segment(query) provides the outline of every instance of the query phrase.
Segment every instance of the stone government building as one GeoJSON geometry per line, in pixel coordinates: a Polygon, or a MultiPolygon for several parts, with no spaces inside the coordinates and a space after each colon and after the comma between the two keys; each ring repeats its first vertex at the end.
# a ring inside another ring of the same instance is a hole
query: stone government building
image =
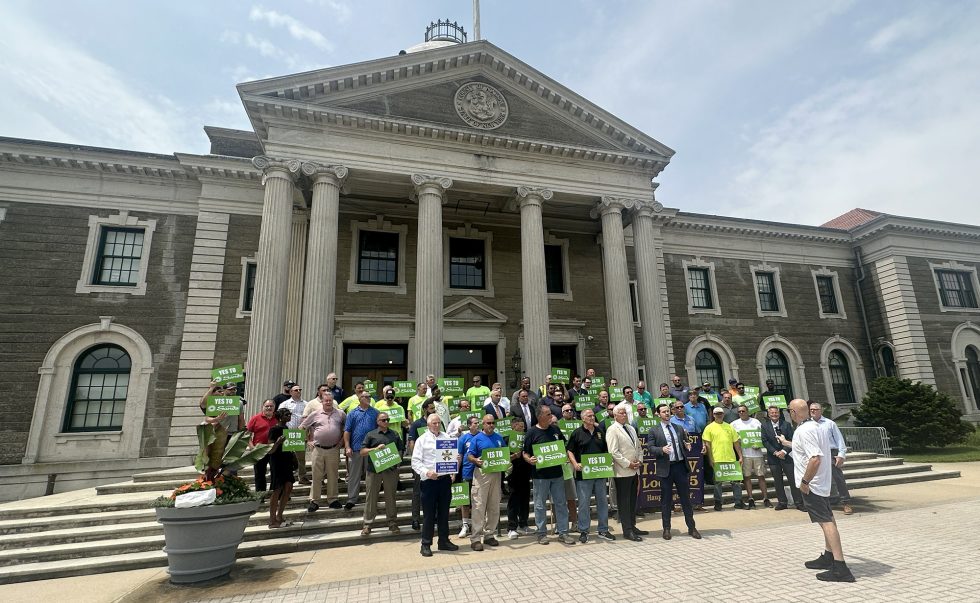
{"type": "Polygon", "coordinates": [[[772,377],[786,394],[829,401],[840,412],[857,404],[875,376],[896,375],[934,384],[960,401],[967,418],[980,421],[979,227],[902,217],[857,209],[817,227],[689,213],[656,202],[652,180],[667,166],[674,151],[486,41],[462,43],[437,37],[398,56],[238,85],[252,131],[206,127],[211,153],[163,155],[7,138],[0,139],[0,397],[5,413],[0,444],[2,499],[14,499],[125,478],[139,470],[184,465],[196,449],[197,402],[215,366],[247,364],[249,415],[289,376],[311,391],[333,369],[347,390],[355,380],[421,379],[429,373],[504,382],[509,392],[522,374],[540,384],[553,365],[656,385],[676,371],[688,382],[725,383],[731,375],[753,385],[772,377]]]}

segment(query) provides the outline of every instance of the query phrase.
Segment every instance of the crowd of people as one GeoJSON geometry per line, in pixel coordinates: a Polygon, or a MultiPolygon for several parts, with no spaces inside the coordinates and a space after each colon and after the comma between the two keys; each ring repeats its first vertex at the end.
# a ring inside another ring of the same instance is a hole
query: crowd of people
{"type": "MultiPolygon", "coordinates": [[[[410,460],[412,471],[412,529],[421,532],[421,555],[431,557],[434,540],[438,550],[457,550],[448,533],[455,484],[459,485],[461,528],[458,537],[468,538],[474,551],[499,545],[497,535],[505,530],[508,540],[531,535],[540,545],[550,544],[549,520],[558,543],[617,540],[609,520],[617,517],[622,539],[640,542],[649,532],[636,527],[637,518],[651,509],[638,509],[639,476],[646,460],[648,474],[660,483],[661,538],[672,539],[672,514],[683,512],[688,536],[700,540],[691,489],[692,471],[704,471],[694,483],[713,483],[715,512],[723,509],[724,484],[730,482],[735,509],[756,509],[755,480],[763,507],[804,510],[825,532],[825,552],[806,566],[826,570],[817,577],[823,580],[853,581],[844,561],[831,509],[832,495],[847,515],[853,512],[842,470],[848,447],[835,423],[824,417],[821,404],[799,400],[767,406],[764,398],[779,393],[771,380],[759,394],[732,378],[728,388],[716,392],[710,383],[688,388],[677,374],[652,394],[641,380],[634,388],[611,379],[606,383],[590,369],[584,376],[573,375],[567,384],[548,379],[536,389],[526,376],[509,397],[498,382],[486,387],[478,376],[463,396],[444,396],[434,374],[417,384],[414,396],[397,398],[393,386],[385,385],[376,399],[361,381],[347,397],[333,372],[307,401],[301,386],[287,379],[280,394],[262,403],[262,410],[246,422],[222,415],[206,419],[229,433],[239,428],[250,431],[252,444],[270,443],[273,451],[254,466],[256,491],[267,489],[266,472],[271,468],[270,529],[289,525],[282,515],[295,483],[310,485],[307,513],[316,513],[322,506],[350,511],[361,502],[361,488],[364,481],[363,536],[371,534],[383,491],[388,530],[399,534],[396,501],[402,459],[410,460]],[[303,429],[305,450],[284,451],[285,429],[303,429]],[[342,504],[338,489],[340,462],[346,463],[347,496],[342,504]],[[772,504],[766,484],[767,469],[774,479],[776,504],[772,504]],[[506,525],[499,530],[501,499],[507,494],[506,525]],[[591,535],[593,508],[596,514],[595,533],[591,535]],[[690,462],[701,454],[703,463],[690,462]]],[[[202,411],[207,395],[234,395],[234,385],[214,383],[202,400],[202,411]]]]}

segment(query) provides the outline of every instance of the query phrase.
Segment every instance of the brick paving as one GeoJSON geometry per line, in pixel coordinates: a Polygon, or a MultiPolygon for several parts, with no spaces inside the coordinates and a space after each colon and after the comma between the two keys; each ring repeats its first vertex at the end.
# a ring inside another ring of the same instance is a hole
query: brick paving
{"type": "Polygon", "coordinates": [[[704,540],[695,541],[675,528],[673,540],[666,542],[652,532],[641,544],[624,541],[567,546],[553,542],[539,554],[504,563],[477,562],[441,568],[284,589],[214,601],[298,603],[334,601],[408,602],[457,600],[606,602],[655,599],[760,603],[764,601],[850,602],[881,601],[980,601],[980,573],[967,569],[978,559],[980,526],[980,499],[900,511],[838,517],[847,562],[858,581],[852,584],[822,584],[801,564],[823,551],[820,528],[810,524],[770,526],[731,530],[703,530],[704,540]],[[517,580],[520,571],[531,577],[539,566],[547,579],[517,580]],[[722,574],[712,568],[719,560],[732,569],[722,574]],[[610,568],[601,580],[601,568],[610,568]]]}

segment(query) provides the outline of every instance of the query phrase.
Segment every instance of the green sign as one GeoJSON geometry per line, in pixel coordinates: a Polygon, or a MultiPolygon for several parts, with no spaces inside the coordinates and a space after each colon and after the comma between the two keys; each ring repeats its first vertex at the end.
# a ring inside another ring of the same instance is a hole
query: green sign
{"type": "Polygon", "coordinates": [[[636,420],[638,435],[644,437],[649,433],[650,429],[659,425],[661,421],[657,418],[653,417],[642,418],[644,417],[637,417],[636,420]]]}
{"type": "Polygon", "coordinates": [[[667,397],[665,398],[657,398],[653,400],[654,411],[658,405],[664,404],[668,405],[670,409],[677,400],[672,397],[667,397]]]}
{"type": "Polygon", "coordinates": [[[771,406],[774,406],[781,409],[787,409],[787,402],[784,395],[767,395],[763,396],[763,400],[767,408],[771,406]]]}
{"type": "Polygon", "coordinates": [[[743,388],[746,395],[753,396],[757,398],[760,392],[760,388],[756,386],[744,386],[743,388]]]}
{"type": "Polygon", "coordinates": [[[457,397],[464,395],[464,381],[462,377],[447,377],[436,380],[439,387],[443,395],[449,395],[457,397]]]}
{"type": "Polygon", "coordinates": [[[370,451],[368,455],[376,472],[381,472],[397,465],[402,461],[394,441],[382,448],[370,451]]]}
{"type": "Polygon", "coordinates": [[[608,430],[608,429],[615,421],[616,420],[612,417],[608,417],[601,420],[604,426],[604,428],[608,430]]]}
{"type": "Polygon", "coordinates": [[[306,432],[302,429],[284,429],[284,440],[282,446],[282,451],[293,452],[301,452],[306,450],[306,432]]]}
{"type": "Polygon", "coordinates": [[[427,431],[427,426],[424,425],[417,428],[417,437],[419,437],[427,431]]]}
{"type": "Polygon", "coordinates": [[[509,443],[509,447],[512,453],[522,450],[524,441],[525,435],[524,433],[512,432],[508,439],[509,443]]]}
{"type": "Polygon", "coordinates": [[[567,438],[578,428],[582,426],[583,422],[580,420],[570,420],[560,419],[558,423],[559,428],[565,436],[567,438]]]}
{"type": "Polygon", "coordinates": [[[757,413],[760,409],[756,395],[751,396],[747,394],[745,396],[737,395],[732,398],[736,405],[745,405],[750,414],[757,413]]]}
{"type": "Polygon", "coordinates": [[[582,472],[582,479],[595,479],[614,478],[614,472],[612,455],[609,453],[598,453],[594,454],[583,454],[581,458],[582,472]]]}
{"type": "Polygon", "coordinates": [[[604,377],[598,376],[592,378],[592,385],[595,387],[601,387],[605,385],[605,381],[604,377]]]}
{"type": "Polygon", "coordinates": [[[455,507],[466,506],[470,504],[470,486],[468,482],[462,481],[464,482],[454,483],[451,487],[451,507],[455,507]]]}
{"type": "Polygon", "coordinates": [[[739,432],[741,446],[744,448],[752,448],[761,449],[763,446],[760,429],[753,429],[751,430],[744,430],[739,432]]]}
{"type": "Polygon", "coordinates": [[[495,430],[503,437],[508,437],[515,432],[514,431],[512,426],[513,416],[507,416],[496,419],[495,424],[495,430]]]}
{"type": "Polygon", "coordinates": [[[714,478],[716,482],[723,481],[739,482],[743,480],[743,476],[740,463],[736,462],[729,463],[714,463],[714,478]]]}
{"type": "Polygon", "coordinates": [[[390,421],[388,425],[399,424],[406,419],[405,410],[400,406],[396,404],[385,410],[379,411],[388,414],[390,421]]]}
{"type": "Polygon", "coordinates": [[[212,379],[222,383],[229,382],[240,382],[244,380],[244,374],[243,365],[239,364],[230,366],[218,368],[212,370],[212,379]]]}
{"type": "Polygon", "coordinates": [[[573,470],[570,463],[566,463],[562,465],[563,480],[569,480],[573,478],[573,470]]]}
{"type": "Polygon", "coordinates": [[[376,396],[377,390],[377,386],[376,382],[370,380],[363,381],[364,391],[369,394],[372,398],[376,396]]]}
{"type": "Polygon", "coordinates": [[[217,416],[222,413],[226,413],[230,416],[235,416],[240,415],[241,407],[241,398],[234,396],[229,397],[219,396],[208,396],[206,404],[206,416],[217,416]]]}
{"type": "Polygon", "coordinates": [[[460,420],[461,426],[465,429],[468,425],[468,419],[471,417],[475,417],[478,419],[482,419],[483,413],[480,411],[460,411],[458,416],[460,420]]]}
{"type": "Polygon", "coordinates": [[[705,398],[713,406],[718,405],[718,395],[713,393],[701,393],[701,397],[705,398]]]}
{"type": "Polygon", "coordinates": [[[564,442],[560,441],[534,444],[531,450],[537,461],[536,466],[539,469],[557,466],[567,462],[567,457],[564,442]]]}
{"type": "Polygon", "coordinates": [[[485,449],[481,452],[480,458],[483,463],[481,470],[484,473],[497,473],[506,471],[511,465],[509,456],[510,452],[508,447],[493,448],[485,449]]]}
{"type": "Polygon", "coordinates": [[[624,399],[623,391],[623,387],[616,386],[609,389],[609,400],[612,402],[618,402],[624,399]]]}
{"type": "Polygon", "coordinates": [[[579,394],[574,399],[575,409],[580,412],[587,409],[594,409],[594,408],[598,401],[597,397],[590,394],[579,394]]]}
{"type": "Polygon", "coordinates": [[[393,385],[396,397],[411,397],[416,395],[417,389],[415,382],[409,381],[394,381],[393,385]]]}
{"type": "Polygon", "coordinates": [[[568,384],[571,383],[571,370],[566,368],[560,368],[554,367],[551,369],[552,381],[554,383],[568,384]]]}

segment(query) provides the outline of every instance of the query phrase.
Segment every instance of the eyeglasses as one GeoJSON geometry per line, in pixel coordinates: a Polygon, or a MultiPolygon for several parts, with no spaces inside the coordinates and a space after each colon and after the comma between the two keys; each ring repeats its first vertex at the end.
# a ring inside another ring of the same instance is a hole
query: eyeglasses
{"type": "Polygon", "coordinates": [[[562,409],[562,412],[572,412],[572,409],[562,409]]]}
{"type": "Polygon", "coordinates": [[[683,409],[683,406],[676,406],[671,409],[673,410],[678,410],[683,409]]]}

